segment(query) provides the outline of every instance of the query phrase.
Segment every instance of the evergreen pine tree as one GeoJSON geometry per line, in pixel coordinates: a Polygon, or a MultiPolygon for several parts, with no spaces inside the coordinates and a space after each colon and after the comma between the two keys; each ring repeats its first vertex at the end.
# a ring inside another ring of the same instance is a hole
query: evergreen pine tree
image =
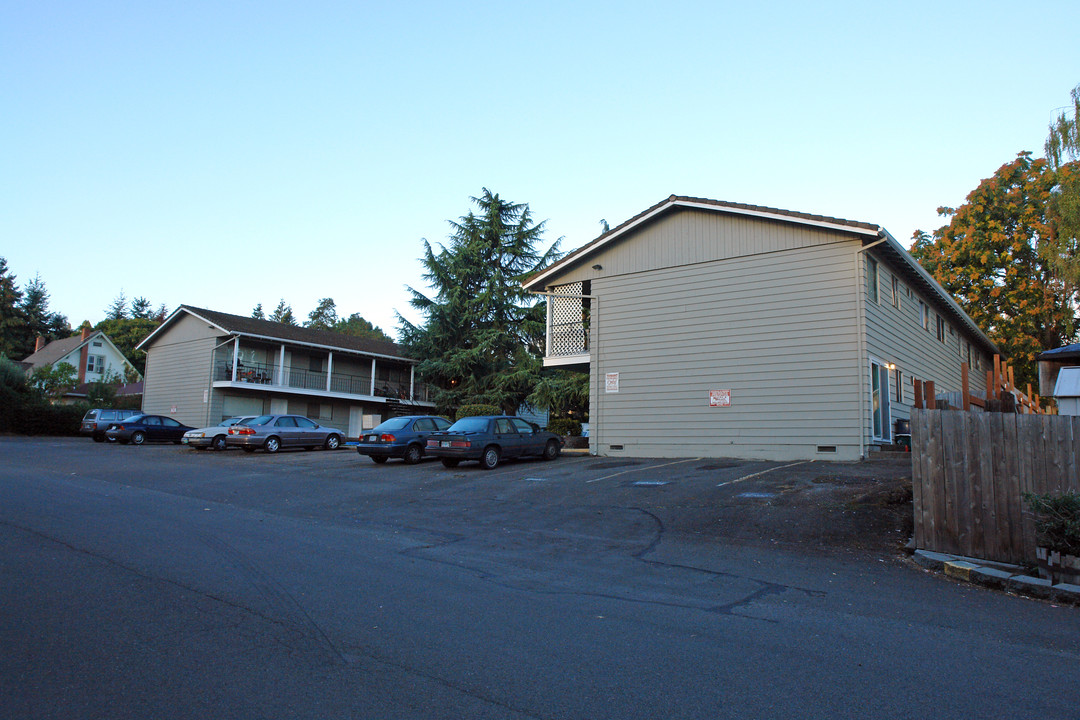
{"type": "Polygon", "coordinates": [[[558,241],[544,253],[539,250],[545,223],[534,223],[528,205],[508,202],[484,188],[481,197],[471,199],[478,209],[450,224],[453,230],[447,245],[436,252],[428,241],[424,240],[424,277],[436,292],[432,298],[410,287],[411,305],[426,317],[422,325],[412,324],[399,315],[402,343],[412,357],[421,359],[418,369],[422,379],[434,386],[436,402],[445,413],[469,403],[492,404],[512,414],[534,389],[539,377],[545,325],[543,305],[521,288],[521,280],[558,258],[558,241]]]}
{"type": "Polygon", "coordinates": [[[21,352],[24,347],[27,334],[27,322],[21,307],[22,299],[22,293],[16,285],[16,276],[9,271],[6,259],[0,256],[0,355],[5,355],[13,359],[20,359],[26,355],[21,352]]]}
{"type": "Polygon", "coordinates": [[[269,319],[273,321],[293,326],[297,325],[291,306],[287,305],[282,298],[277,307],[269,319]]]}

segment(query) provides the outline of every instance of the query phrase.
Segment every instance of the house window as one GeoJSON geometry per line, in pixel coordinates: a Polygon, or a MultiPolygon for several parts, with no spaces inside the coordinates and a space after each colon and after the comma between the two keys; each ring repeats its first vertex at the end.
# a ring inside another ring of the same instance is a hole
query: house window
{"type": "Polygon", "coordinates": [[[902,373],[899,368],[894,368],[892,371],[892,388],[895,394],[894,398],[896,402],[901,403],[903,402],[903,396],[902,373]]]}
{"type": "Polygon", "coordinates": [[[920,300],[919,302],[922,326],[925,330],[930,331],[930,315],[928,307],[924,301],[920,300]]]}
{"type": "Polygon", "coordinates": [[[941,316],[936,316],[937,339],[944,344],[946,341],[946,324],[944,320],[941,316]]]}
{"type": "Polygon", "coordinates": [[[965,341],[964,345],[965,347],[965,352],[966,362],[969,368],[972,367],[972,356],[971,347],[969,342],[965,341]]]}
{"type": "Polygon", "coordinates": [[[897,309],[901,309],[901,293],[899,279],[894,275],[892,278],[892,294],[893,304],[897,309]]]}
{"type": "Polygon", "coordinates": [[[104,356],[98,355],[89,355],[87,362],[87,373],[100,373],[104,372],[104,356]]]}
{"type": "Polygon", "coordinates": [[[878,287],[879,278],[878,263],[874,258],[868,258],[868,293],[870,301],[875,303],[879,302],[878,287]]]}

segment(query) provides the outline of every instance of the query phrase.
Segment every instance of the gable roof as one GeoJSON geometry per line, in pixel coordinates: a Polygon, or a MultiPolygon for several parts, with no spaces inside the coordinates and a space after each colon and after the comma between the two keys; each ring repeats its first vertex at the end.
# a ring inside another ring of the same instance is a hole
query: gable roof
{"type": "Polygon", "coordinates": [[[672,195],[603,234],[550,266],[531,275],[522,282],[523,289],[541,293],[547,281],[578,265],[627,234],[664,214],[683,208],[692,208],[712,212],[758,218],[848,233],[862,240],[864,246],[873,245],[905,279],[909,284],[917,288],[940,310],[962,326],[991,353],[1000,354],[998,347],[976,324],[937,281],[881,226],[870,223],[762,206],[692,197],[672,195]]]}
{"type": "Polygon", "coordinates": [[[92,332],[83,339],[81,333],[67,338],[56,340],[46,345],[40,350],[28,356],[20,363],[30,372],[42,367],[47,367],[54,364],[70,353],[79,349],[95,340],[99,340],[108,344],[123,361],[124,365],[136,369],[103,331],[98,330],[92,332]]]}
{"type": "Polygon", "coordinates": [[[88,336],[85,340],[79,334],[66,338],[55,340],[45,345],[42,349],[35,352],[23,359],[22,363],[32,370],[53,365],[71,352],[77,350],[97,336],[102,334],[101,331],[96,331],[88,336]]]}
{"type": "Polygon", "coordinates": [[[185,315],[190,315],[206,322],[225,334],[318,348],[407,360],[398,345],[392,342],[357,337],[335,332],[289,325],[273,321],[241,316],[185,305],[181,305],[156,329],[138,345],[136,349],[146,349],[156,336],[185,315]]]}

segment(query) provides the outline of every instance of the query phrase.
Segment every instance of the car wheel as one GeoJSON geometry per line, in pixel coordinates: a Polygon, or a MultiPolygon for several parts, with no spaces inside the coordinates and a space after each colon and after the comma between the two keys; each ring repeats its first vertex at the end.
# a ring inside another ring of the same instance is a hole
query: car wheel
{"type": "Polygon", "coordinates": [[[387,462],[387,457],[383,456],[371,456],[372,461],[377,464],[383,464],[387,462]]]}
{"type": "Polygon", "coordinates": [[[226,437],[223,435],[219,435],[214,437],[210,444],[210,448],[216,451],[222,451],[226,449],[226,437]]]}
{"type": "Polygon", "coordinates": [[[542,454],[542,458],[549,461],[558,457],[560,453],[560,448],[559,443],[555,440],[550,440],[546,445],[542,454]]]}
{"type": "Polygon", "coordinates": [[[326,439],[324,445],[324,449],[332,451],[338,449],[340,445],[340,438],[335,434],[330,434],[326,439]]]}
{"type": "Polygon", "coordinates": [[[137,445],[142,445],[145,441],[145,435],[142,431],[137,431],[132,433],[130,440],[132,444],[137,445]]]}
{"type": "Polygon", "coordinates": [[[242,450],[247,453],[253,453],[255,450],[255,448],[249,447],[242,447],[242,450]]]}
{"type": "Polygon", "coordinates": [[[264,444],[264,450],[268,453],[276,453],[280,448],[280,440],[275,435],[267,438],[264,444]]]}
{"type": "Polygon", "coordinates": [[[453,468],[457,467],[460,461],[457,459],[446,458],[442,458],[441,462],[445,468],[453,468]]]}
{"type": "Polygon", "coordinates": [[[488,446],[484,451],[480,461],[481,466],[486,470],[494,469],[499,463],[501,454],[499,448],[495,446],[488,446]]]}
{"type": "Polygon", "coordinates": [[[95,433],[91,436],[95,442],[105,442],[105,435],[102,433],[95,433]]]}
{"type": "Polygon", "coordinates": [[[419,463],[423,456],[423,451],[421,447],[417,445],[409,445],[404,454],[403,457],[405,464],[412,465],[419,463]]]}

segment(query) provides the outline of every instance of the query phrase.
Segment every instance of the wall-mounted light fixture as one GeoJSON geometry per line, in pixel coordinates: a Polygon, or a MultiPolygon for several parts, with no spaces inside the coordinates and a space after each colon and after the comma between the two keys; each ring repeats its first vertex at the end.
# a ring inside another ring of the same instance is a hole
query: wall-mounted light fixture
{"type": "Polygon", "coordinates": [[[595,264],[591,266],[593,270],[598,270],[596,271],[602,270],[602,266],[599,264],[595,264]]]}

